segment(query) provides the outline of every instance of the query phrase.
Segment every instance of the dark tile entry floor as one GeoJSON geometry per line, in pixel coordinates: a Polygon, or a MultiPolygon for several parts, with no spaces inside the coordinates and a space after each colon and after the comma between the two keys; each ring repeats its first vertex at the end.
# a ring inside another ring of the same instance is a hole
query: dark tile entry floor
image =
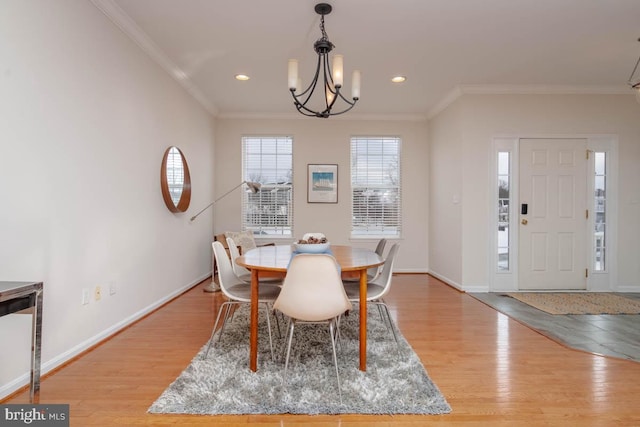
{"type": "MultiPolygon", "coordinates": [[[[539,310],[508,296],[504,293],[470,293],[468,294],[502,313],[538,331],[551,339],[555,340],[573,348],[597,354],[610,356],[640,362],[640,315],[552,315],[539,310]]],[[[640,293],[619,293],[618,295],[640,300],[640,293]]]]}

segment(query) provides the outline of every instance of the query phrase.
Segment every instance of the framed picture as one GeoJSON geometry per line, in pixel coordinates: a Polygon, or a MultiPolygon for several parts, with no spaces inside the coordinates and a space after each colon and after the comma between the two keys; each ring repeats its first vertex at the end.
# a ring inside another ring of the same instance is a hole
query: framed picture
{"type": "Polygon", "coordinates": [[[338,203],[338,194],[337,190],[338,182],[338,164],[308,164],[308,203],[338,203]]]}

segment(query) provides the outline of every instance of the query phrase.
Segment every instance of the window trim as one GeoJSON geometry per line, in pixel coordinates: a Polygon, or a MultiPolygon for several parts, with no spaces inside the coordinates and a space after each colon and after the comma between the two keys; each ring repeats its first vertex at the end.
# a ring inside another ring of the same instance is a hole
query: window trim
{"type": "Polygon", "coordinates": [[[350,212],[351,216],[350,227],[350,240],[365,241],[383,238],[392,239],[398,239],[402,238],[403,223],[402,194],[402,137],[395,135],[360,135],[351,137],[349,150],[350,154],[350,191],[351,207],[350,212]],[[354,180],[356,176],[354,172],[354,143],[357,141],[366,141],[368,140],[383,140],[393,140],[397,145],[397,150],[395,154],[397,158],[397,185],[386,187],[382,185],[376,187],[375,185],[361,186],[354,186],[354,180]],[[355,205],[354,190],[357,188],[366,188],[364,187],[381,189],[384,188],[391,188],[396,189],[398,198],[396,206],[397,212],[395,231],[393,234],[381,232],[374,232],[377,230],[369,230],[369,232],[354,234],[355,227],[354,220],[354,213],[355,205]]]}
{"type": "MultiPolygon", "coordinates": [[[[243,135],[241,138],[241,163],[243,180],[250,181],[258,181],[262,186],[260,194],[269,187],[269,192],[277,195],[278,188],[289,189],[290,193],[287,202],[286,216],[288,217],[288,225],[280,227],[277,223],[272,227],[264,227],[261,225],[257,228],[250,225],[246,219],[248,214],[249,198],[253,196],[253,193],[246,192],[242,194],[241,211],[241,228],[243,231],[252,230],[256,238],[267,237],[270,239],[290,239],[294,233],[294,186],[293,177],[294,171],[293,148],[293,136],[289,135],[243,135]],[[283,138],[291,147],[290,153],[286,154],[291,157],[291,168],[288,172],[290,176],[289,182],[283,183],[276,182],[274,183],[262,182],[262,180],[252,176],[248,173],[247,144],[248,140],[278,140],[283,138]],[[272,229],[273,232],[267,232],[272,229]]],[[[280,205],[272,202],[263,205],[266,206],[273,206],[275,211],[280,205]]],[[[270,215],[277,215],[274,212],[270,215]]]]}

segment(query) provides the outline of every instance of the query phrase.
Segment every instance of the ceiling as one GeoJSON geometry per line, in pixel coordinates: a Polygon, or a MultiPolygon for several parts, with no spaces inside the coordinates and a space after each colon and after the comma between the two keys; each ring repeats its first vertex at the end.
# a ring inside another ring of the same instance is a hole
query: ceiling
{"type": "MultiPolygon", "coordinates": [[[[432,115],[461,93],[632,93],[626,83],[640,53],[640,0],[333,0],[333,13],[325,17],[326,32],[336,47],[332,53],[344,54],[345,88],[350,93],[350,72],[358,68],[362,74],[361,100],[345,117],[388,117],[425,118],[432,115]],[[405,83],[392,85],[390,78],[398,74],[408,77],[405,83]]],[[[315,0],[91,0],[95,4],[215,115],[221,117],[297,117],[287,85],[287,62],[291,57],[300,60],[300,76],[308,84],[314,71],[316,59],[312,43],[320,37],[319,16],[314,12],[315,0]],[[250,81],[240,82],[233,78],[238,73],[250,75],[250,81]]]]}

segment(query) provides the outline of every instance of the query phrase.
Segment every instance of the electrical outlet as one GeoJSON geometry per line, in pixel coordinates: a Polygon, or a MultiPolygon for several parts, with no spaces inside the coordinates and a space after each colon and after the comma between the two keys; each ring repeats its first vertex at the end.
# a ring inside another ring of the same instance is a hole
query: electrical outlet
{"type": "Polygon", "coordinates": [[[116,285],[115,281],[113,281],[109,283],[109,294],[111,295],[115,295],[117,291],[116,286],[116,285]]]}
{"type": "Polygon", "coordinates": [[[98,286],[96,286],[94,293],[94,297],[95,301],[99,301],[101,298],[101,288],[98,284],[98,286]]]}
{"type": "Polygon", "coordinates": [[[89,289],[85,288],[82,291],[82,305],[86,305],[89,304],[90,298],[90,294],[89,289]]]}

